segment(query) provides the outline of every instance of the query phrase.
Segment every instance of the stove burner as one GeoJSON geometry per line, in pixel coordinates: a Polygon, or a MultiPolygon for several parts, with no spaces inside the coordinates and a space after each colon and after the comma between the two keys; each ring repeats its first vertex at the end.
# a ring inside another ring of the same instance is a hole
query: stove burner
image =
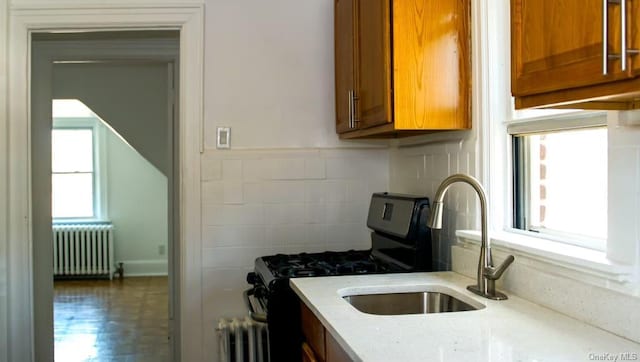
{"type": "Polygon", "coordinates": [[[358,261],[348,262],[341,265],[337,267],[338,274],[357,274],[374,273],[379,271],[378,265],[371,261],[367,260],[365,261],[358,261]]]}
{"type": "Polygon", "coordinates": [[[369,250],[360,251],[351,250],[344,252],[326,252],[311,254],[303,253],[291,255],[279,254],[263,258],[269,269],[275,277],[283,277],[287,278],[296,277],[304,277],[334,275],[361,274],[385,271],[386,269],[380,261],[375,261],[371,256],[369,250]]]}
{"type": "Polygon", "coordinates": [[[297,266],[293,267],[285,267],[278,270],[278,274],[288,277],[307,277],[320,276],[327,275],[327,269],[322,268],[304,267],[300,267],[297,266]]]}

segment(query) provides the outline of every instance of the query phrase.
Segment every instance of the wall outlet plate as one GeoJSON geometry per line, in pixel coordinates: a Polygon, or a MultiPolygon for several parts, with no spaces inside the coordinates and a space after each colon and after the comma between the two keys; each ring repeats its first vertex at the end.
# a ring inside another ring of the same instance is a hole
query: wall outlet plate
{"type": "Polygon", "coordinates": [[[231,128],[229,127],[217,127],[216,146],[217,149],[229,149],[230,147],[230,138],[231,128]]]}

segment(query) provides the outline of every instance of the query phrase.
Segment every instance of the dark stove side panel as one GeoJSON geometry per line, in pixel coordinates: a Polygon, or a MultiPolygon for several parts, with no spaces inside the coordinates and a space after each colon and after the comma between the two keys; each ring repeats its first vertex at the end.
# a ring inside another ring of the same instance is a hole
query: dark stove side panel
{"type": "Polygon", "coordinates": [[[283,281],[287,283],[273,283],[267,306],[268,315],[267,313],[270,347],[270,361],[275,362],[296,362],[301,361],[303,336],[300,315],[300,303],[298,298],[294,291],[288,287],[288,280],[283,281]]]}

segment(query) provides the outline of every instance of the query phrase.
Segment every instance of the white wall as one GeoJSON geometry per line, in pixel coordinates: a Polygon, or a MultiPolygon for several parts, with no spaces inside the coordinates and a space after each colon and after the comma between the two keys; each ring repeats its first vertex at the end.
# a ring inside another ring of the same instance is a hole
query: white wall
{"type": "Polygon", "coordinates": [[[54,99],[79,99],[114,128],[150,162],[167,176],[168,172],[169,153],[167,143],[169,138],[168,127],[168,105],[169,79],[167,62],[115,62],[85,64],[71,63],[55,64],[53,73],[54,99]]]}
{"type": "Polygon", "coordinates": [[[107,178],[108,210],[109,218],[114,225],[115,255],[115,262],[124,262],[125,276],[146,275],[166,275],[167,271],[168,235],[168,192],[167,177],[129,145],[111,131],[107,131],[106,141],[107,159],[107,178]],[[164,248],[164,254],[159,253],[159,246],[164,248]]]}
{"type": "Polygon", "coordinates": [[[333,21],[333,1],[259,0],[210,0],[206,2],[205,93],[205,143],[208,149],[215,147],[215,126],[232,126],[232,145],[236,148],[331,147],[344,145],[336,137],[334,124],[333,21]]]}

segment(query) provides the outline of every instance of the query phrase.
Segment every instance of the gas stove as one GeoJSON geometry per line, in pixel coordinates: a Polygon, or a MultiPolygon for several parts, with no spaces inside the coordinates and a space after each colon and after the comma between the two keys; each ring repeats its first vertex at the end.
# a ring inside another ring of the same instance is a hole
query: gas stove
{"type": "Polygon", "coordinates": [[[279,254],[257,258],[255,265],[256,274],[260,276],[265,286],[270,286],[274,281],[300,277],[332,276],[341,275],[366,274],[389,272],[401,272],[403,269],[373,256],[371,250],[349,250],[340,252],[334,251],[328,251],[319,253],[279,254]]]}
{"type": "Polygon", "coordinates": [[[245,301],[251,316],[255,320],[268,323],[271,361],[300,361],[300,349],[302,336],[299,317],[300,311],[299,301],[289,285],[289,278],[423,271],[435,271],[432,255],[438,255],[431,242],[431,234],[426,224],[429,208],[428,198],[385,193],[377,193],[372,195],[367,222],[367,226],[372,230],[371,237],[372,249],[366,250],[331,251],[318,253],[280,254],[256,258],[254,272],[247,274],[247,281],[254,286],[245,292],[245,301]]]}

